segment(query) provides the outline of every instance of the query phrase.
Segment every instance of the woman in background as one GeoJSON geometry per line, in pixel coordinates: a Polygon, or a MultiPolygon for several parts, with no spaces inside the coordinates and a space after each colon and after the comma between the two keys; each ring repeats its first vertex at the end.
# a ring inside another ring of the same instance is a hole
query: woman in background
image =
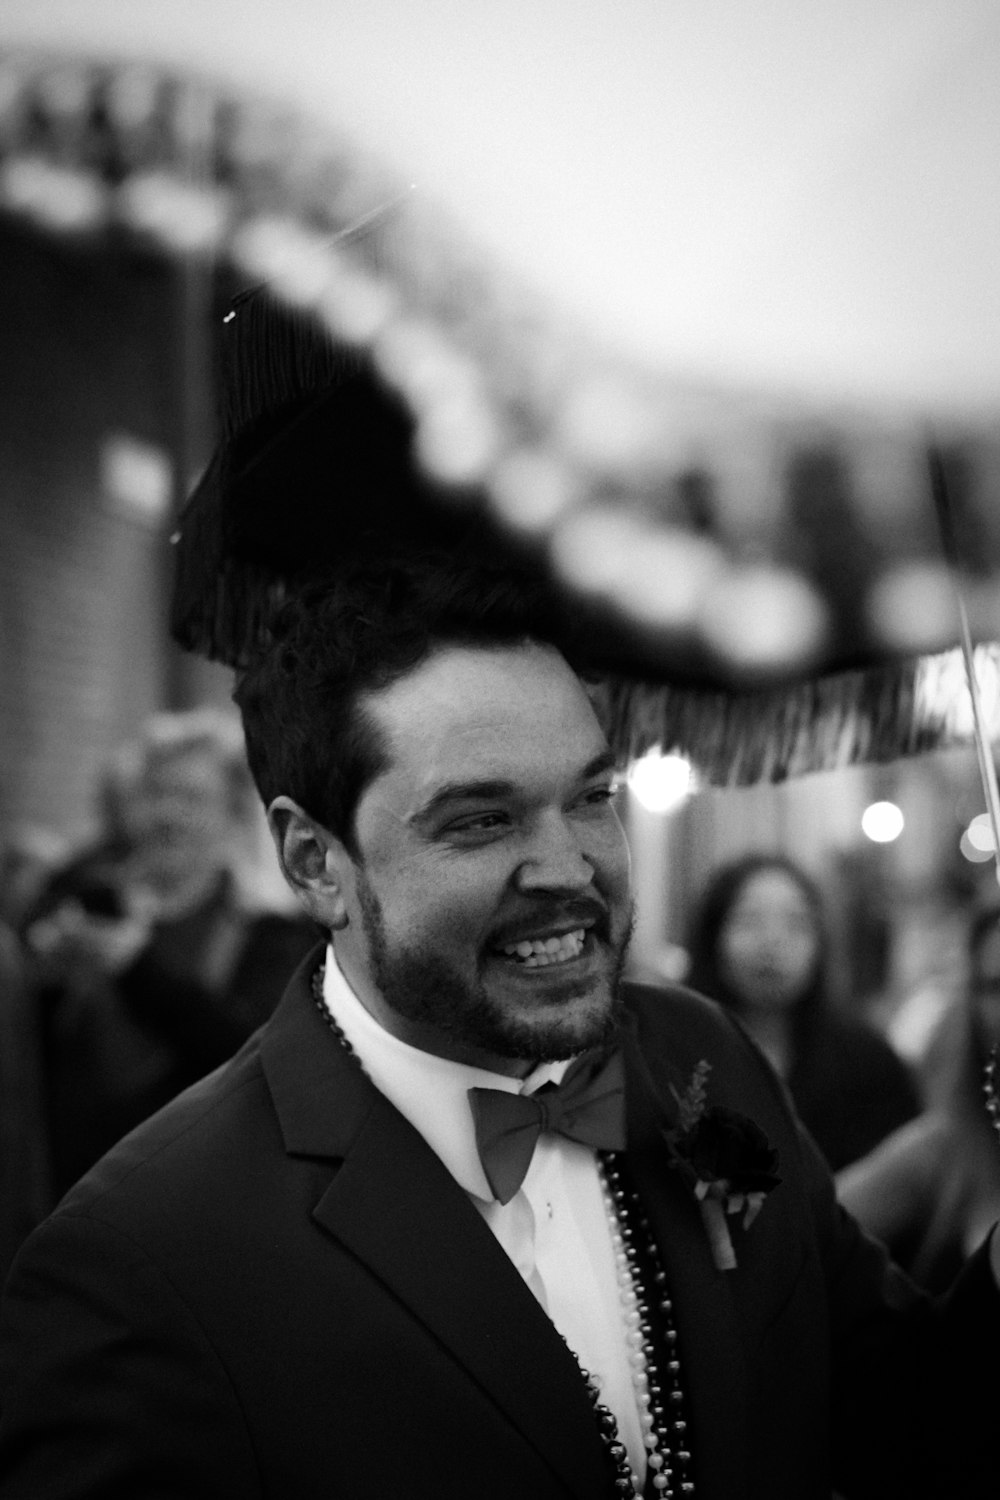
{"type": "Polygon", "coordinates": [[[732,1009],[787,1084],[800,1115],[834,1171],[866,1154],[876,1143],[919,1112],[921,1102],[915,1078],[887,1040],[871,1025],[850,1013],[833,997],[830,940],[820,893],[812,880],[794,861],[774,853],[755,852],[724,865],[712,875],[697,904],[687,944],[691,962],[684,982],[732,1009]]]}
{"type": "Polygon", "coordinates": [[[968,938],[968,977],[965,999],[948,1013],[934,1049],[941,1065],[929,1084],[930,1107],[924,1115],[896,1131],[865,1158],[838,1175],[838,1197],[860,1222],[888,1245],[896,1261],[930,1292],[945,1291],[969,1250],[979,1244],[1000,1213],[1000,1144],[984,1106],[983,1080],[990,1048],[1000,1040],[1000,912],[992,908],[973,917],[968,938]]]}

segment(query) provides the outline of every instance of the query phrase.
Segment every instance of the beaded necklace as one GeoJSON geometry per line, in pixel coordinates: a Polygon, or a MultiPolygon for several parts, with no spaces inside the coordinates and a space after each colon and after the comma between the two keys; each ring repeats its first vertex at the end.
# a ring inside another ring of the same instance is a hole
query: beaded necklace
{"type": "MultiPolygon", "coordinates": [[[[665,1500],[694,1495],[695,1487],[690,1474],[691,1454],[688,1443],[688,1425],[672,1300],[651,1227],[618,1153],[602,1152],[600,1156],[602,1184],[611,1234],[632,1377],[653,1492],[665,1500]],[[663,1361],[657,1357],[657,1348],[666,1352],[663,1361]]],[[[642,1493],[642,1483],[629,1464],[624,1446],[619,1440],[614,1415],[599,1400],[599,1394],[587,1371],[583,1372],[610,1458],[616,1463],[614,1493],[623,1497],[642,1493]]]]}
{"type": "MultiPolygon", "coordinates": [[[[608,1218],[631,1373],[652,1488],[657,1500],[677,1500],[695,1495],[688,1441],[688,1423],[672,1301],[651,1227],[618,1152],[599,1152],[602,1196],[608,1218]],[[656,1346],[666,1352],[662,1370],[656,1346]]],[[[644,1485],[631,1466],[613,1413],[600,1399],[600,1386],[571,1349],[589,1395],[613,1477],[613,1495],[621,1498],[642,1495],[644,1485]]],[[[324,994],[324,969],[321,965],[312,977],[312,996],[321,1016],[346,1053],[361,1067],[361,1060],[326,1005],[324,994]]]]}
{"type": "Polygon", "coordinates": [[[1000,1075],[1000,1043],[991,1049],[984,1073],[983,1091],[986,1099],[985,1107],[995,1131],[1000,1137],[1000,1094],[998,1094],[998,1075],[1000,1075]]]}

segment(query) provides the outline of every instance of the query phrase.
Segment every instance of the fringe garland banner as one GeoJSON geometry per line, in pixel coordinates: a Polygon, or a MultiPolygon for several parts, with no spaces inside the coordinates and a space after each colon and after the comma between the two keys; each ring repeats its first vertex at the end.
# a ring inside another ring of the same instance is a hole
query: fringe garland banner
{"type": "MultiPolygon", "coordinates": [[[[884,763],[902,756],[973,743],[973,722],[961,651],[954,651],[827,676],[752,693],[721,692],[606,678],[594,695],[612,744],[624,764],[652,750],[686,756],[700,779],[713,786],[746,786],[859,764],[884,763]]],[[[1000,646],[983,644],[975,650],[976,670],[994,742],[1000,734],[1000,646]]]]}
{"type": "MultiPolygon", "coordinates": [[[[93,240],[108,232],[137,234],[170,255],[225,261],[252,286],[263,284],[317,336],[278,375],[303,393],[327,371],[326,341],[361,352],[413,416],[413,458],[442,504],[478,525],[478,496],[499,532],[546,567],[559,588],[621,627],[622,650],[605,694],[613,742],[629,758],[655,746],[682,751],[712,783],[743,785],[968,741],[968,694],[955,653],[954,583],[961,587],[976,642],[1000,640],[1000,418],[955,425],[934,436],[950,468],[956,525],[972,567],[956,581],[941,556],[925,479],[928,434],[881,411],[822,411],[792,396],[693,385],[675,372],[639,370],[601,350],[351,142],[263,99],[236,97],[222,84],[157,68],[20,52],[0,60],[0,209],[52,233],[93,240]]],[[[251,650],[290,575],[264,558],[232,559],[225,525],[194,510],[179,521],[192,529],[176,591],[190,648],[228,660],[251,650]]],[[[221,425],[255,417],[262,393],[249,386],[221,425]]],[[[331,503],[327,535],[336,550],[344,518],[331,503]]],[[[996,647],[979,645],[980,659],[995,665],[996,647]]]]}

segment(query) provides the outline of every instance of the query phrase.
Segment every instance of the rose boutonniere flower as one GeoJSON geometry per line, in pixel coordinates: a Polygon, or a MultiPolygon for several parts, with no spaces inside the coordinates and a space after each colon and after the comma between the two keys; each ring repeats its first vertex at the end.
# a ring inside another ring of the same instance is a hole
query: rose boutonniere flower
{"type": "Polygon", "coordinates": [[[781,1180],[776,1174],[778,1155],[761,1130],[751,1120],[725,1106],[708,1104],[707,1080],[712,1064],[700,1061],[684,1094],[672,1089],[679,1108],[677,1123],[663,1132],[674,1166],[690,1185],[698,1201],[716,1266],[721,1270],[734,1269],[737,1263],[728,1220],[741,1214],[743,1228],[748,1230],[759,1212],[766,1196],[781,1180]]]}

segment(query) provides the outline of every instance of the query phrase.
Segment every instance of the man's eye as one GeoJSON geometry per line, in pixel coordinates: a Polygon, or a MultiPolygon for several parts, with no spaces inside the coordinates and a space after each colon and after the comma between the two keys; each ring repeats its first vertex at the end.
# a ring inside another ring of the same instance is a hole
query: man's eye
{"type": "Polygon", "coordinates": [[[445,832],[449,834],[460,834],[467,833],[471,834],[492,832],[506,826],[508,820],[506,814],[495,811],[467,815],[448,824],[445,832]]]}
{"type": "Polygon", "coordinates": [[[587,805],[597,806],[614,803],[618,797],[621,786],[617,783],[610,783],[590,788],[584,793],[583,800],[587,805]]]}

